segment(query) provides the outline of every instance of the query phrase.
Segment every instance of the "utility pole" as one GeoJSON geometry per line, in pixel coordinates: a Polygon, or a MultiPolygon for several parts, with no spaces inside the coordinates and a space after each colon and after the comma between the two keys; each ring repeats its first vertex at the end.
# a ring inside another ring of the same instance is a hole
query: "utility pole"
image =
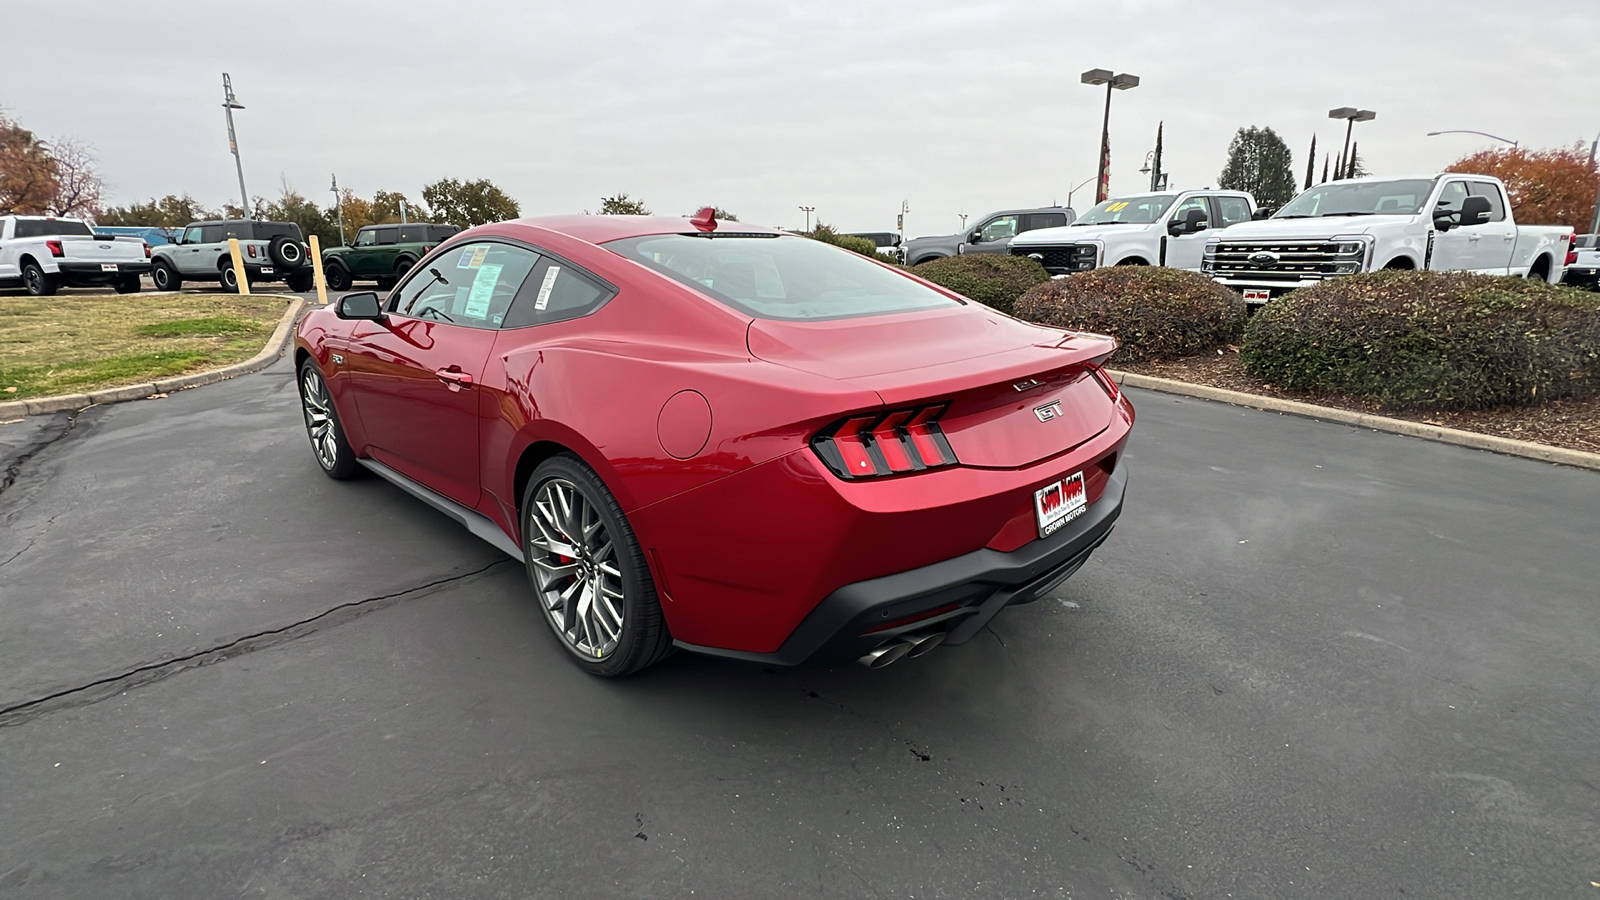
{"type": "Polygon", "coordinates": [[[225,110],[230,149],[235,159],[241,197],[242,218],[251,219],[251,212],[243,174],[233,118],[233,110],[246,108],[237,102],[233,91],[229,74],[223,72],[223,80],[225,91],[225,100],[223,106],[225,110]]]}
{"type": "MultiPolygon", "coordinates": [[[[1591,234],[1600,233],[1600,189],[1597,189],[1596,199],[1589,232],[1591,234]]],[[[1595,141],[1591,143],[1591,147],[1589,155],[1589,169],[1592,178],[1595,172],[1596,151],[1600,146],[1600,134],[1597,134],[1595,141]]]]}
{"type": "Polygon", "coordinates": [[[1348,177],[1349,173],[1345,171],[1350,159],[1350,147],[1353,124],[1358,121],[1370,121],[1375,119],[1376,113],[1370,110],[1362,110],[1351,107],[1343,107],[1330,110],[1328,114],[1330,119],[1343,119],[1347,121],[1347,130],[1344,142],[1343,150],[1340,156],[1340,165],[1335,167],[1334,180],[1348,177]]]}
{"type": "Polygon", "coordinates": [[[338,189],[336,173],[332,177],[331,191],[335,197],[341,246],[347,244],[342,214],[342,197],[338,189]]]}
{"type": "Polygon", "coordinates": [[[815,210],[815,206],[800,206],[798,207],[805,215],[805,231],[809,233],[811,231],[810,220],[811,213],[815,210]]]}
{"type": "Polygon", "coordinates": [[[1110,158],[1109,135],[1109,116],[1113,89],[1126,90],[1139,86],[1141,80],[1138,76],[1125,73],[1113,74],[1111,70],[1101,69],[1092,69],[1081,74],[1080,83],[1096,86],[1106,84],[1106,96],[1103,123],[1100,156],[1097,173],[1096,204],[1105,201],[1109,195],[1109,170],[1110,158]]]}

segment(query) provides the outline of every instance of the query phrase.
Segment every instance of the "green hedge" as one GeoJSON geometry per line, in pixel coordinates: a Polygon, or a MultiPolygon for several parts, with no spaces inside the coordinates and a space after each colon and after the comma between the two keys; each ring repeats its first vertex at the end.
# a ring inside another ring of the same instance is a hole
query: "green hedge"
{"type": "Polygon", "coordinates": [[[1551,398],[1592,396],[1600,392],[1600,295],[1530,280],[1456,273],[1386,271],[1335,279],[1290,293],[1264,307],[1249,323],[1240,355],[1247,372],[1256,378],[1292,389],[1332,391],[1369,397],[1399,408],[1483,408],[1506,405],[1531,405],[1551,398]]]}
{"type": "Polygon", "coordinates": [[[910,268],[913,274],[1004,313],[1013,314],[1016,301],[1031,288],[1049,282],[1049,275],[1036,260],[997,254],[969,254],[929,261],[910,268]]]}
{"type": "Polygon", "coordinates": [[[1241,295],[1197,273],[1160,267],[1118,266],[1095,269],[1052,281],[1029,290],[1016,304],[1016,314],[1023,318],[1063,328],[1113,335],[1121,342],[1113,363],[1176,358],[1209,352],[1239,339],[1247,313],[1241,295]]]}

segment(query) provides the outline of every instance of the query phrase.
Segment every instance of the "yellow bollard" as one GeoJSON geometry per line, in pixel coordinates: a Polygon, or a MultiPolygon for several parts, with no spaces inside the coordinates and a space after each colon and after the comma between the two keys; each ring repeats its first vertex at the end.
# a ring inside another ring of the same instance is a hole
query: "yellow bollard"
{"type": "Polygon", "coordinates": [[[246,295],[250,294],[247,274],[243,264],[240,244],[237,238],[229,238],[228,242],[234,270],[236,274],[239,294],[246,295]]]}
{"type": "Polygon", "coordinates": [[[319,237],[314,234],[309,236],[309,241],[312,265],[314,270],[314,280],[319,304],[324,306],[328,304],[327,290],[321,257],[319,237]]]}

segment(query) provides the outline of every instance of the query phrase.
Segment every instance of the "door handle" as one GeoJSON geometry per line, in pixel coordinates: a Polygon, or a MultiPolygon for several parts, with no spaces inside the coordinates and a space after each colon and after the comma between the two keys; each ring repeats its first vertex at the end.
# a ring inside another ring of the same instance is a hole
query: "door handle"
{"type": "Polygon", "coordinates": [[[1468,237],[1469,242],[1476,243],[1481,240],[1481,235],[1475,234],[1469,234],[1468,237]]]}
{"type": "Polygon", "coordinates": [[[472,386],[474,378],[468,373],[462,372],[457,368],[453,367],[448,369],[442,368],[435,373],[439,380],[447,385],[451,391],[458,391],[472,386]]]}

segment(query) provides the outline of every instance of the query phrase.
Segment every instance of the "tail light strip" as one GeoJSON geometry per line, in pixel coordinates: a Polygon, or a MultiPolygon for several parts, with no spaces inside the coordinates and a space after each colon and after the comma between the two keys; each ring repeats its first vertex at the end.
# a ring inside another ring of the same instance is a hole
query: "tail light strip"
{"type": "Polygon", "coordinates": [[[853,480],[902,474],[953,465],[958,461],[937,421],[946,407],[940,404],[851,417],[828,427],[812,438],[811,444],[814,452],[833,473],[842,479],[853,480]]]}

